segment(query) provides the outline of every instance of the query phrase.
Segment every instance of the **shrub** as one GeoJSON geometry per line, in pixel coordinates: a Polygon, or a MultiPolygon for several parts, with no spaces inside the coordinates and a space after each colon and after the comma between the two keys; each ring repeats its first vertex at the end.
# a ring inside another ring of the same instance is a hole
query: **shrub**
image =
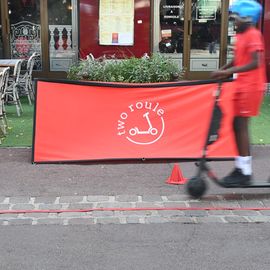
{"type": "Polygon", "coordinates": [[[180,69],[177,63],[168,58],[157,53],[153,53],[150,57],[146,55],[141,58],[136,58],[134,57],[122,60],[111,58],[103,57],[95,59],[91,54],[85,60],[81,60],[70,68],[68,72],[68,79],[77,80],[102,81],[107,82],[115,82],[138,83],[143,83],[164,82],[180,80],[183,79],[184,71],[180,69]]]}

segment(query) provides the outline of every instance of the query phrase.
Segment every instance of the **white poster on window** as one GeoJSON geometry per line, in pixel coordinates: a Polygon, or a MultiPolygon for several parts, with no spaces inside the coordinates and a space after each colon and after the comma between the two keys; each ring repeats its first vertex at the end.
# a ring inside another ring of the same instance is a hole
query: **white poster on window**
{"type": "Polygon", "coordinates": [[[99,0],[99,45],[111,45],[126,46],[130,46],[134,44],[134,0],[99,0]]]}
{"type": "Polygon", "coordinates": [[[221,8],[221,0],[199,0],[197,4],[196,11],[196,20],[199,20],[199,22],[206,22],[209,20],[216,20],[216,18],[217,10],[221,8]]]}

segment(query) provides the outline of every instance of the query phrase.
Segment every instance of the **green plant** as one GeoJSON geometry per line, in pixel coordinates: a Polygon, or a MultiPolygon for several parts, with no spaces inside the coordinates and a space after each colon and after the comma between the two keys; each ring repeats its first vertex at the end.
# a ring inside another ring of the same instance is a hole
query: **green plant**
{"type": "Polygon", "coordinates": [[[119,59],[103,57],[95,59],[90,55],[86,60],[81,60],[70,68],[68,72],[68,79],[75,80],[87,80],[94,81],[115,82],[138,83],[145,83],[164,82],[180,80],[183,79],[184,71],[180,69],[177,63],[170,59],[158,53],[155,53],[150,56],[145,55],[144,57],[140,58],[131,57],[131,58],[120,60],[119,59]]]}

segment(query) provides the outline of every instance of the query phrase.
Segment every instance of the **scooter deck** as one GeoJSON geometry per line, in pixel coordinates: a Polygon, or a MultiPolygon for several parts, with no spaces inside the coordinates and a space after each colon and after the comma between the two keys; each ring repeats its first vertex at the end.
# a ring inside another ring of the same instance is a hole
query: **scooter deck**
{"type": "Polygon", "coordinates": [[[232,185],[224,185],[220,180],[213,172],[209,167],[208,165],[204,163],[202,167],[202,170],[205,171],[209,178],[213,180],[216,184],[224,188],[270,188],[270,178],[267,180],[257,182],[253,182],[253,180],[250,184],[246,185],[240,185],[242,184],[236,185],[238,184],[232,185]]]}
{"type": "Polygon", "coordinates": [[[226,186],[221,183],[218,184],[222,186],[222,187],[229,188],[270,188],[270,183],[266,182],[256,182],[258,183],[253,183],[249,185],[230,185],[226,186]]]}

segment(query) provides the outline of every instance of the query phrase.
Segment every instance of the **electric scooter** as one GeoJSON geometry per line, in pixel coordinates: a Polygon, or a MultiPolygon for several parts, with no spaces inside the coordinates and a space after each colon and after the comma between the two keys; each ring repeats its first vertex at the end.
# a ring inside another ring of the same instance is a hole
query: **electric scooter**
{"type": "Polygon", "coordinates": [[[212,113],[209,130],[205,144],[202,151],[202,156],[199,161],[195,163],[198,168],[197,172],[195,176],[187,180],[186,187],[188,194],[195,198],[199,198],[203,196],[207,189],[206,176],[211,179],[215,183],[220,186],[226,188],[270,188],[270,178],[266,182],[253,183],[246,185],[239,185],[225,186],[218,178],[211,169],[207,163],[207,150],[208,146],[218,140],[219,134],[218,134],[222,117],[222,112],[219,106],[219,100],[221,93],[222,88],[222,84],[220,81],[216,90],[214,94],[215,98],[214,107],[212,113]]]}

